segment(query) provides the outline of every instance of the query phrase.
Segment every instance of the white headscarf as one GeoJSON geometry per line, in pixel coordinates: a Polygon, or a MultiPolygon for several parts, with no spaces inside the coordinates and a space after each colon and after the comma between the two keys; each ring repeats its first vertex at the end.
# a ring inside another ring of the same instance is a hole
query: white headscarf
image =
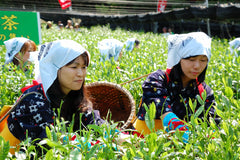
{"type": "Polygon", "coordinates": [[[229,48],[232,55],[234,53],[237,58],[238,56],[237,50],[238,51],[240,51],[240,38],[237,38],[229,42],[229,46],[231,46],[229,48]]]}
{"type": "Polygon", "coordinates": [[[6,41],[4,41],[4,43],[6,47],[7,51],[5,57],[5,64],[7,64],[11,62],[12,62],[13,59],[15,55],[19,52],[20,52],[21,49],[25,42],[27,42],[29,39],[22,37],[15,37],[17,38],[13,38],[6,41]]]}
{"type": "Polygon", "coordinates": [[[133,50],[135,43],[136,38],[132,38],[128,39],[125,43],[126,45],[126,51],[127,51],[131,52],[133,50]]]}
{"type": "Polygon", "coordinates": [[[208,59],[208,63],[210,61],[211,53],[211,39],[209,36],[202,32],[190,32],[192,33],[184,34],[179,34],[169,35],[168,40],[168,53],[167,64],[167,68],[171,68],[177,64],[179,63],[182,58],[186,58],[192,56],[202,55],[206,55],[208,59]]]}
{"type": "Polygon", "coordinates": [[[38,62],[35,62],[35,78],[42,81],[43,86],[45,94],[49,88],[57,78],[57,73],[59,69],[67,64],[85,52],[87,52],[89,60],[90,62],[90,55],[86,49],[76,42],[72,40],[58,40],[42,45],[40,48],[38,55],[39,65],[38,62]]]}
{"type": "Polygon", "coordinates": [[[106,39],[102,40],[102,41],[98,43],[98,47],[100,51],[101,57],[101,61],[108,60],[112,57],[114,57],[114,60],[117,61],[119,57],[121,51],[123,47],[123,43],[118,40],[114,39],[106,39]]]}

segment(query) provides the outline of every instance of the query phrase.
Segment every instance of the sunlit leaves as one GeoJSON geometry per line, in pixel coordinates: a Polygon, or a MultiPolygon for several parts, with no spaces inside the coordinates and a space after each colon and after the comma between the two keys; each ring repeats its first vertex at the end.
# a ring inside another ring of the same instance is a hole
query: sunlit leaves
{"type": "MultiPolygon", "coordinates": [[[[180,132],[175,135],[166,134],[161,131],[157,131],[149,135],[144,138],[140,138],[135,135],[122,144],[117,146],[118,150],[111,148],[117,139],[117,133],[107,138],[109,139],[104,138],[104,133],[110,133],[111,129],[116,128],[116,125],[110,125],[106,128],[102,127],[90,126],[90,131],[83,133],[87,142],[99,136],[101,141],[107,144],[100,149],[98,148],[102,145],[95,145],[91,150],[83,149],[72,143],[62,144],[61,138],[67,135],[72,129],[66,127],[66,123],[61,119],[55,121],[55,127],[50,127],[46,129],[48,137],[40,143],[44,153],[37,157],[37,151],[34,145],[29,141],[23,141],[22,146],[23,152],[17,152],[17,159],[26,159],[32,157],[36,159],[140,159],[223,159],[238,159],[240,151],[240,130],[239,126],[240,120],[240,86],[239,69],[240,57],[235,57],[231,55],[228,49],[228,40],[215,38],[212,38],[211,60],[208,65],[205,80],[206,84],[210,86],[214,93],[216,104],[214,107],[221,120],[219,128],[214,124],[207,125],[207,113],[212,110],[205,111],[204,104],[207,96],[205,91],[193,101],[189,98],[189,105],[193,114],[189,120],[188,125],[192,132],[190,143],[185,145],[178,140],[177,136],[182,137],[180,132]],[[201,114],[205,114],[204,120],[196,118],[201,114]],[[197,101],[203,106],[196,108],[197,101]],[[46,145],[52,146],[48,149],[46,145]],[[93,131],[99,134],[93,134],[93,131]]],[[[112,31],[108,25],[88,28],[81,27],[81,32],[75,32],[71,30],[66,30],[58,31],[57,29],[49,30],[42,28],[42,42],[44,43],[59,39],[72,39],[84,46],[88,50],[91,55],[91,60],[86,79],[86,83],[101,81],[106,81],[120,84],[160,69],[165,70],[166,68],[167,51],[168,47],[166,39],[159,34],[128,31],[118,28],[112,31]],[[100,62],[100,54],[96,44],[103,39],[108,38],[115,38],[123,42],[132,37],[135,37],[141,41],[139,49],[132,52],[124,52],[122,59],[117,62],[114,61],[100,62]],[[121,70],[115,69],[119,66],[121,70]]],[[[21,94],[20,89],[28,84],[31,84],[34,76],[32,65],[26,73],[13,66],[7,65],[0,68],[0,108],[6,104],[12,105],[21,94]]],[[[141,86],[146,77],[122,85],[133,95],[137,107],[142,95],[142,90],[141,86]]],[[[156,109],[152,103],[147,110],[146,119],[146,123],[151,131],[154,127],[154,121],[156,109]]],[[[0,155],[6,156],[9,149],[7,142],[3,142],[0,137],[1,146],[0,155]]],[[[0,46],[0,65],[3,66],[5,54],[6,50],[4,46],[0,46]]],[[[82,141],[78,134],[79,144],[83,146],[85,142],[82,141]]]]}

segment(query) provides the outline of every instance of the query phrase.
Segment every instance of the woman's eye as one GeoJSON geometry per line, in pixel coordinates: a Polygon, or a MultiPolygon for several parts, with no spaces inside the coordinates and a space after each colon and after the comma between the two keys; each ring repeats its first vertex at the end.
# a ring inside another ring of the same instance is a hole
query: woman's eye
{"type": "Polygon", "coordinates": [[[189,61],[195,61],[195,59],[190,58],[189,61]]]}

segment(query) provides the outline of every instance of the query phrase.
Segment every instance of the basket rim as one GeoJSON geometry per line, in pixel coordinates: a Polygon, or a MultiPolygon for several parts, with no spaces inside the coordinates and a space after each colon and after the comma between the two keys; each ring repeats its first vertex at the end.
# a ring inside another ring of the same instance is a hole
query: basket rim
{"type": "Polygon", "coordinates": [[[119,90],[120,90],[126,94],[130,101],[131,108],[131,112],[127,120],[123,125],[122,127],[121,125],[121,129],[125,129],[130,125],[132,120],[135,115],[135,101],[131,93],[126,89],[122,86],[118,84],[112,82],[102,81],[96,81],[98,82],[94,82],[86,84],[86,88],[89,87],[96,86],[100,85],[100,86],[102,85],[107,86],[114,87],[119,90]]]}

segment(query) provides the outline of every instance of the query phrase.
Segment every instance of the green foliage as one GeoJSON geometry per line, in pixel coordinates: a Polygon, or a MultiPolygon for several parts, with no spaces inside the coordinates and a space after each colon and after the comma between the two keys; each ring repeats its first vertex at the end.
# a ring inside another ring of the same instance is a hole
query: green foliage
{"type": "MultiPolygon", "coordinates": [[[[6,159],[125,159],[212,159],[239,159],[240,133],[240,93],[240,77],[239,79],[240,72],[239,68],[240,58],[230,54],[228,40],[224,39],[212,38],[212,54],[206,75],[206,83],[213,89],[217,106],[216,104],[215,108],[217,113],[221,118],[221,123],[218,128],[215,123],[211,123],[209,127],[207,117],[209,110],[205,112],[203,107],[206,96],[206,92],[202,93],[203,100],[199,96],[197,99],[202,106],[195,112],[197,101],[193,101],[189,100],[189,104],[193,113],[188,123],[191,133],[189,143],[185,144],[181,142],[182,133],[177,131],[175,134],[166,134],[161,131],[157,131],[145,136],[145,138],[140,138],[135,135],[124,136],[114,131],[118,123],[112,123],[107,126],[99,127],[93,125],[89,126],[88,130],[75,133],[78,141],[75,143],[71,141],[63,143],[62,139],[66,136],[70,136],[72,132],[72,124],[68,125],[59,117],[57,117],[54,125],[46,129],[48,138],[40,141],[39,145],[33,144],[38,141],[27,139],[21,143],[21,150],[14,155],[9,154],[9,143],[4,141],[0,136],[1,149],[0,154],[1,158],[6,159]],[[101,142],[88,149],[87,144],[91,142],[95,143],[98,139],[101,142]],[[197,118],[200,113],[204,113],[204,119],[197,118]]],[[[101,81],[106,81],[120,84],[160,69],[165,70],[166,66],[167,52],[167,43],[165,38],[158,34],[126,31],[122,29],[110,30],[109,26],[98,26],[90,28],[81,28],[81,32],[75,32],[72,30],[66,30],[58,31],[57,29],[47,30],[43,27],[42,30],[42,37],[43,43],[59,39],[71,39],[76,41],[85,47],[91,55],[91,61],[86,79],[86,83],[101,81]],[[123,42],[132,37],[135,37],[141,41],[140,48],[131,52],[124,52],[122,59],[118,62],[113,61],[100,62],[100,54],[96,44],[101,40],[107,38],[115,38],[123,42]],[[122,70],[115,69],[118,65],[122,70]]],[[[0,46],[0,65],[2,66],[0,70],[0,108],[6,104],[13,104],[21,94],[20,89],[28,84],[31,84],[34,76],[33,72],[33,66],[30,66],[28,71],[24,72],[18,68],[11,65],[3,65],[6,51],[5,46],[0,46]]],[[[142,94],[141,85],[146,78],[143,78],[123,85],[133,96],[138,107],[142,94]]],[[[154,122],[153,118],[157,110],[152,103],[147,109],[146,122],[150,130],[153,130],[154,122]]]]}
{"type": "Polygon", "coordinates": [[[7,156],[10,149],[10,145],[9,142],[6,142],[3,137],[0,136],[0,160],[4,160],[8,157],[7,156]]]}
{"type": "Polygon", "coordinates": [[[154,119],[155,120],[156,111],[156,107],[154,103],[151,103],[148,108],[146,104],[143,104],[144,107],[146,111],[145,120],[147,126],[150,130],[152,132],[154,131],[155,123],[154,119]]]}

